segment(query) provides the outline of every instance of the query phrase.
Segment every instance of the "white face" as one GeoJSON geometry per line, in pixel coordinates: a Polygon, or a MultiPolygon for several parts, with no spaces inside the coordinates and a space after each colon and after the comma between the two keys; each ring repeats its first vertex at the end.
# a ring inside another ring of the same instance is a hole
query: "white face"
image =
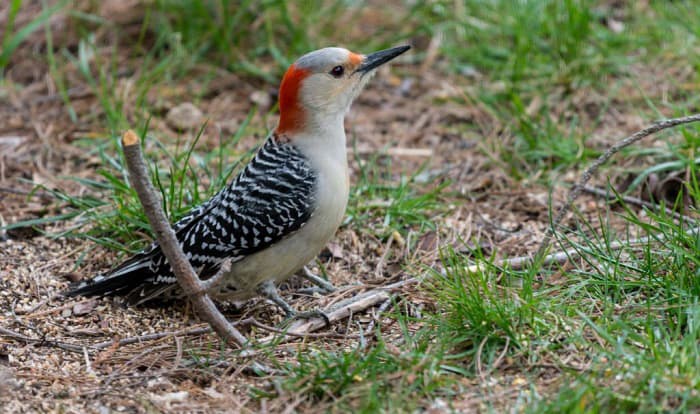
{"type": "Polygon", "coordinates": [[[299,96],[300,103],[315,112],[322,112],[328,115],[344,115],[349,109],[353,101],[359,94],[368,81],[376,71],[358,72],[358,68],[362,63],[365,57],[342,48],[325,48],[310,53],[299,58],[295,64],[297,68],[311,72],[304,80],[301,86],[299,96]]]}

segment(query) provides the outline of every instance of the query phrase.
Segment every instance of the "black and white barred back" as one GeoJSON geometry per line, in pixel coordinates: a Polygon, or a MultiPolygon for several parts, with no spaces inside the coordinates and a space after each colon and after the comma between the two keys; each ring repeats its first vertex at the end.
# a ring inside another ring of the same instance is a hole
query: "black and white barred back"
{"type": "MultiPolygon", "coordinates": [[[[273,135],[265,143],[250,162],[233,181],[205,203],[195,208],[173,225],[178,241],[200,279],[207,279],[216,273],[225,259],[230,259],[233,263],[264,249],[290,235],[302,227],[312,216],[315,203],[317,177],[308,160],[294,145],[273,135]]],[[[67,293],[71,296],[78,295],[96,296],[125,295],[130,303],[142,303],[153,299],[173,297],[179,295],[176,278],[158,244],[154,242],[150,247],[130,258],[108,274],[100,275],[88,280],[75,283],[67,293]]]]}

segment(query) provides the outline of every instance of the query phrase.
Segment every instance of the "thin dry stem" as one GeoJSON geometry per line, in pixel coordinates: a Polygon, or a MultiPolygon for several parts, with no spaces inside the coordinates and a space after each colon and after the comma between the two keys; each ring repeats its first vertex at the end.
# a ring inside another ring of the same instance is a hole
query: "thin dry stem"
{"type": "Polygon", "coordinates": [[[212,329],[227,343],[234,343],[240,347],[245,347],[247,340],[241,333],[226,320],[206,293],[206,287],[199,279],[185,256],[169,223],[164,213],[148,175],[148,170],[142,155],[138,136],[132,131],[127,131],[122,138],[123,149],[131,183],[137,193],[156,238],[174,273],[180,286],[189,298],[200,317],[211,325],[212,329]]]}
{"type": "Polygon", "coordinates": [[[160,332],[125,338],[118,341],[113,341],[113,340],[101,342],[90,346],[90,349],[99,350],[111,347],[115,345],[122,346],[138,343],[153,341],[172,336],[179,337],[184,336],[205,334],[211,332],[212,330],[210,326],[201,326],[203,327],[190,328],[177,331],[160,332]]]}
{"type": "Polygon", "coordinates": [[[678,220],[681,220],[695,222],[693,218],[679,213],[667,207],[664,207],[658,204],[645,201],[641,199],[634,197],[622,195],[618,195],[602,189],[588,186],[584,186],[582,189],[584,192],[605,198],[610,201],[621,200],[625,203],[648,208],[657,211],[663,211],[668,215],[678,220]]]}
{"type": "Polygon", "coordinates": [[[341,302],[331,310],[325,311],[328,321],[320,317],[299,321],[291,325],[287,331],[289,334],[300,335],[315,331],[326,326],[327,322],[330,323],[350,317],[351,315],[365,310],[380,303],[387,301],[390,297],[385,288],[378,288],[357,295],[349,300],[341,302]]]}
{"type": "Polygon", "coordinates": [[[648,136],[669,128],[684,124],[700,121],[700,113],[688,116],[669,119],[657,122],[617,142],[591,164],[583,173],[579,181],[569,191],[565,204],[559,209],[545,235],[534,257],[535,262],[542,258],[549,247],[557,228],[561,223],[564,217],[583,190],[583,188],[597,171],[601,165],[608,161],[611,157],[624,148],[648,136]]]}
{"type": "MultiPolygon", "coordinates": [[[[573,259],[580,257],[585,253],[591,251],[587,248],[583,247],[578,247],[552,253],[540,259],[540,263],[544,265],[552,264],[556,263],[561,264],[573,259]]],[[[652,241],[663,242],[667,239],[662,233],[661,235],[647,236],[625,241],[615,241],[609,244],[606,248],[611,251],[616,251],[628,247],[647,244],[652,241]]],[[[518,270],[534,263],[535,259],[531,256],[521,256],[502,260],[495,265],[501,267],[506,267],[512,270],[518,270]]],[[[483,265],[478,263],[464,268],[468,272],[476,272],[481,270],[483,265]]],[[[686,230],[685,234],[695,234],[700,233],[700,225],[686,230]]]]}
{"type": "Polygon", "coordinates": [[[48,346],[55,347],[73,352],[82,353],[83,349],[81,346],[63,342],[43,337],[41,338],[35,338],[24,335],[2,327],[0,327],[0,336],[4,336],[26,343],[35,344],[41,346],[48,346]]]}

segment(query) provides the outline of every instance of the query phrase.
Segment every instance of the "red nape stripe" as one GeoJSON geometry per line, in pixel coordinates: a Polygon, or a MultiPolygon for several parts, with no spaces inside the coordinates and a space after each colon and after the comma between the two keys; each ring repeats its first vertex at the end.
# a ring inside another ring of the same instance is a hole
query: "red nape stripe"
{"type": "Polygon", "coordinates": [[[301,128],[304,121],[304,111],[299,102],[299,92],[303,79],[309,75],[309,71],[302,69],[298,69],[295,65],[291,65],[286,72],[280,85],[279,96],[280,119],[276,132],[280,134],[285,133],[292,132],[301,128]]]}

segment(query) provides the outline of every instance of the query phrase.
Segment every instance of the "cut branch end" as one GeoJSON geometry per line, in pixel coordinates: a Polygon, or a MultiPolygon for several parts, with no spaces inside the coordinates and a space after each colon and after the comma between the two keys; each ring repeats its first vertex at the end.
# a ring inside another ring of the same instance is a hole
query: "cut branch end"
{"type": "Polygon", "coordinates": [[[123,134],[122,141],[123,146],[130,146],[138,144],[140,140],[137,134],[132,130],[128,130],[123,134]]]}

